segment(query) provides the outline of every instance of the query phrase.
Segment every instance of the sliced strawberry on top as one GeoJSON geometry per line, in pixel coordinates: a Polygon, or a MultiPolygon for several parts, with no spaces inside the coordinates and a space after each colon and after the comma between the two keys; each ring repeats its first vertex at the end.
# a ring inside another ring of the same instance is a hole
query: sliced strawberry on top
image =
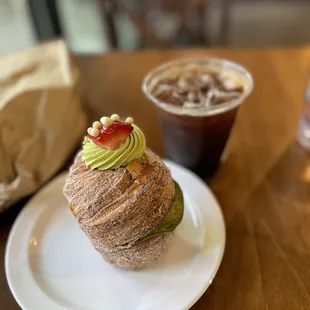
{"type": "Polygon", "coordinates": [[[133,126],[131,124],[119,121],[115,121],[109,126],[102,126],[99,130],[99,135],[96,137],[90,135],[86,136],[93,141],[95,143],[101,147],[110,150],[115,150],[120,147],[121,144],[124,143],[133,130],[133,126]]]}

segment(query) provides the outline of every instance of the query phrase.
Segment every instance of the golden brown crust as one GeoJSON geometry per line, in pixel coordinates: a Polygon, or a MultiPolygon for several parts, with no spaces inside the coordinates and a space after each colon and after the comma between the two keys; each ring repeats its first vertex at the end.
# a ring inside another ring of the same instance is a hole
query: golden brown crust
{"type": "Polygon", "coordinates": [[[146,150],[142,159],[138,162],[134,161],[125,168],[104,171],[90,170],[81,159],[81,153],[77,155],[76,159],[71,168],[64,187],[64,193],[69,202],[71,211],[78,221],[81,227],[96,248],[109,253],[118,251],[124,247],[130,248],[135,242],[149,233],[161,222],[168,210],[173,200],[174,194],[174,185],[169,171],[160,159],[150,150],[146,150]]]}
{"type": "Polygon", "coordinates": [[[121,268],[126,269],[140,269],[148,266],[152,263],[159,258],[159,257],[167,248],[170,239],[173,233],[166,233],[156,236],[155,236],[140,243],[138,243],[129,248],[124,249],[119,251],[110,253],[108,252],[98,250],[99,252],[107,262],[112,263],[121,268]]]}

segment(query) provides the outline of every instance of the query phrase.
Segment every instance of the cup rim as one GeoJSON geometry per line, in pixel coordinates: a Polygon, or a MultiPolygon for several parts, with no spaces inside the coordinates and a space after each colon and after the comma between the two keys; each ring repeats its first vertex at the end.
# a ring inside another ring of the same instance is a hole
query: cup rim
{"type": "Polygon", "coordinates": [[[253,78],[250,72],[246,68],[239,64],[233,61],[227,59],[215,57],[205,56],[199,56],[195,57],[181,57],[171,61],[167,61],[160,64],[147,73],[142,82],[142,90],[145,95],[157,106],[162,109],[174,114],[182,115],[197,116],[208,116],[220,114],[229,111],[242,104],[252,91],[254,86],[253,78]],[[204,111],[200,111],[190,115],[190,113],[195,111],[194,109],[188,110],[190,109],[185,110],[184,107],[171,104],[160,100],[153,96],[148,89],[148,84],[152,79],[154,74],[161,71],[166,67],[179,64],[191,62],[198,62],[203,61],[214,62],[219,64],[223,66],[226,66],[242,74],[246,82],[246,86],[244,91],[241,96],[237,98],[224,103],[215,105],[209,108],[204,111]]]}

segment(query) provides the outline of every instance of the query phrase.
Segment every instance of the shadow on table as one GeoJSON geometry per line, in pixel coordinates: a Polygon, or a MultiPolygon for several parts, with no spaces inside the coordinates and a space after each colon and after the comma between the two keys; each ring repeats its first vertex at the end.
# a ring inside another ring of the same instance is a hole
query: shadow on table
{"type": "Polygon", "coordinates": [[[8,234],[14,221],[23,207],[27,202],[30,198],[31,197],[27,197],[22,199],[18,202],[14,204],[0,214],[0,236],[3,240],[6,231],[7,233],[8,234]]]}
{"type": "Polygon", "coordinates": [[[296,141],[288,146],[245,202],[227,223],[227,240],[224,258],[218,273],[209,289],[192,308],[193,310],[204,309],[229,309],[233,303],[235,309],[239,305],[240,309],[265,309],[268,304],[268,309],[286,309],[289,304],[290,309],[310,309],[310,302],[303,297],[310,291],[310,271],[308,267],[310,256],[310,153],[303,149],[296,141]],[[286,295],[282,292],[291,292],[286,295]]]}

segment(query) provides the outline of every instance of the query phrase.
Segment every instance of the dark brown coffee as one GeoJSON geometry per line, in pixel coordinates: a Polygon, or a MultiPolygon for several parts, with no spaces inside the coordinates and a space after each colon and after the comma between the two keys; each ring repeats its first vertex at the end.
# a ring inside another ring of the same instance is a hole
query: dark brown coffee
{"type": "Polygon", "coordinates": [[[206,57],[202,58],[176,61],[162,65],[155,69],[145,78],[143,88],[144,92],[156,105],[162,129],[165,147],[168,157],[174,161],[190,169],[203,178],[211,177],[218,168],[233,125],[240,104],[252,89],[252,79],[248,72],[240,66],[229,61],[206,57]]]}
{"type": "Polygon", "coordinates": [[[175,115],[160,109],[158,109],[159,118],[164,136],[164,144],[169,158],[193,171],[203,178],[212,176],[216,171],[220,163],[221,156],[225,147],[232,127],[235,119],[238,107],[227,112],[211,116],[202,117],[179,115],[175,115]]]}

